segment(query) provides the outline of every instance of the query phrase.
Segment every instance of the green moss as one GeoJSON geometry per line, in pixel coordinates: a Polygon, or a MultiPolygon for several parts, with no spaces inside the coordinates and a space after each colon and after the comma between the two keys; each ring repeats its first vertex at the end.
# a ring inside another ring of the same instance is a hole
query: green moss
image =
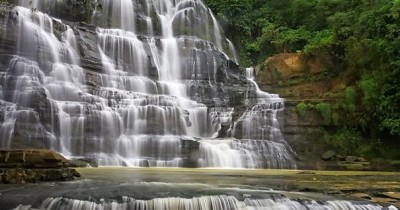
{"type": "Polygon", "coordinates": [[[329,125],[332,121],[332,108],[331,104],[323,102],[316,105],[315,107],[317,110],[322,116],[324,120],[325,124],[329,125]]]}
{"type": "Polygon", "coordinates": [[[339,126],[339,114],[337,112],[333,112],[335,113],[332,113],[332,121],[333,125],[338,126],[339,126]]]}
{"type": "Polygon", "coordinates": [[[307,105],[304,103],[302,102],[296,105],[296,110],[300,117],[304,117],[306,113],[307,105]]]}

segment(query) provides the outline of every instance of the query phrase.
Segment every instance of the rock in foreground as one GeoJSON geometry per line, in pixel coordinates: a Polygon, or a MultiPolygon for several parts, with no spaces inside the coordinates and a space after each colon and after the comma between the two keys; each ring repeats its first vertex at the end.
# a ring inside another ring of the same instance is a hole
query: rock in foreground
{"type": "Polygon", "coordinates": [[[1,183],[10,183],[14,184],[21,183],[31,183],[39,181],[59,181],[70,180],[76,177],[80,177],[80,174],[74,169],[68,168],[67,160],[62,156],[54,151],[43,149],[27,149],[23,150],[0,150],[0,169],[1,183]]]}

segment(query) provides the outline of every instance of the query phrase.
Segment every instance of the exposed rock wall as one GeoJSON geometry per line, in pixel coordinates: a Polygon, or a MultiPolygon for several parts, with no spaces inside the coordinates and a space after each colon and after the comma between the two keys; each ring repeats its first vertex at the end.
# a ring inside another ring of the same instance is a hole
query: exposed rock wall
{"type": "Polygon", "coordinates": [[[306,109],[303,116],[299,114],[297,106],[300,103],[315,105],[324,102],[333,103],[342,98],[339,92],[342,92],[340,78],[327,77],[325,70],[331,67],[329,63],[317,57],[310,58],[298,53],[283,53],[266,59],[263,63],[256,67],[256,80],[262,89],[266,91],[278,93],[281,97],[285,98],[285,109],[282,118],[283,122],[283,134],[286,140],[300,156],[299,167],[311,169],[323,169],[334,168],[332,164],[321,160],[320,157],[323,153],[331,148],[327,143],[323,135],[319,132],[321,128],[328,131],[335,130],[335,127],[326,123],[321,113],[314,108],[306,109]],[[333,92],[338,94],[327,94],[333,92]]]}

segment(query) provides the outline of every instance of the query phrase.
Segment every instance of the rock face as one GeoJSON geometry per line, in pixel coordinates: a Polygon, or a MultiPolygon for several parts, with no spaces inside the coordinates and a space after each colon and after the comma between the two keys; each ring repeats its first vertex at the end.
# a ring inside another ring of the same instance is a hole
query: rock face
{"type": "Polygon", "coordinates": [[[279,117],[284,107],[283,99],[275,95],[259,91],[256,84],[246,76],[246,70],[239,66],[236,61],[234,48],[224,36],[213,14],[201,1],[187,0],[144,1],[116,0],[81,1],[63,0],[55,1],[49,0],[15,1],[13,5],[4,4],[0,20],[2,28],[0,40],[0,137],[0,148],[51,148],[62,154],[89,159],[96,159],[100,165],[138,166],[145,167],[193,167],[292,168],[296,166],[293,152],[282,137],[280,130],[279,117]],[[83,3],[86,10],[81,9],[83,3]]]}
{"type": "MultiPolygon", "coordinates": [[[[277,93],[286,100],[284,114],[282,118],[284,127],[283,132],[284,137],[293,148],[303,159],[299,164],[300,167],[312,169],[328,169],[333,167],[331,162],[324,161],[321,159],[331,159],[334,155],[334,151],[326,152],[332,149],[327,143],[324,137],[326,131],[335,129],[331,123],[327,123],[321,113],[315,108],[318,104],[325,103],[334,103],[342,98],[342,85],[347,83],[352,78],[344,76],[332,77],[327,76],[324,70],[332,67],[330,62],[324,60],[318,57],[307,57],[298,53],[283,53],[269,58],[263,63],[256,67],[256,81],[263,90],[277,93]],[[298,107],[301,102],[305,107],[298,107]]],[[[335,169],[344,170],[347,168],[341,167],[335,169]]]]}
{"type": "Polygon", "coordinates": [[[305,56],[299,53],[284,53],[280,54],[267,58],[266,61],[256,68],[257,82],[264,84],[272,84],[276,83],[280,81],[284,81],[305,76],[306,74],[315,75],[322,73],[322,65],[319,60],[315,59],[310,59],[312,60],[305,59],[305,56]]]}
{"type": "Polygon", "coordinates": [[[54,151],[42,149],[28,149],[26,150],[0,150],[0,160],[1,182],[6,184],[11,183],[30,183],[40,181],[57,181],[70,180],[81,175],[74,169],[67,168],[67,160],[62,156],[54,151]]]}

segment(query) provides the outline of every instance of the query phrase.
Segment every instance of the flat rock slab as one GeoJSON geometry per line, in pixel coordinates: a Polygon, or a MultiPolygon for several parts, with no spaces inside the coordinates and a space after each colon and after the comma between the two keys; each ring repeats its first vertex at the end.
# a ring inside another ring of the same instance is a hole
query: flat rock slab
{"type": "Polygon", "coordinates": [[[384,193],[380,193],[379,196],[390,198],[400,200],[400,192],[382,192],[384,193]]]}
{"type": "Polygon", "coordinates": [[[43,149],[20,149],[18,150],[0,150],[0,183],[9,184],[15,184],[32,183],[40,181],[62,181],[74,179],[76,177],[80,177],[80,174],[74,169],[67,168],[68,165],[67,160],[61,155],[51,150],[43,149]]]}
{"type": "Polygon", "coordinates": [[[51,150],[43,149],[20,149],[18,150],[0,150],[0,168],[14,168],[18,167],[29,168],[56,168],[65,167],[67,164],[67,160],[61,155],[51,150]]]}
{"type": "Polygon", "coordinates": [[[370,195],[366,193],[354,193],[349,195],[352,197],[359,198],[370,200],[372,199],[370,195]]]}

